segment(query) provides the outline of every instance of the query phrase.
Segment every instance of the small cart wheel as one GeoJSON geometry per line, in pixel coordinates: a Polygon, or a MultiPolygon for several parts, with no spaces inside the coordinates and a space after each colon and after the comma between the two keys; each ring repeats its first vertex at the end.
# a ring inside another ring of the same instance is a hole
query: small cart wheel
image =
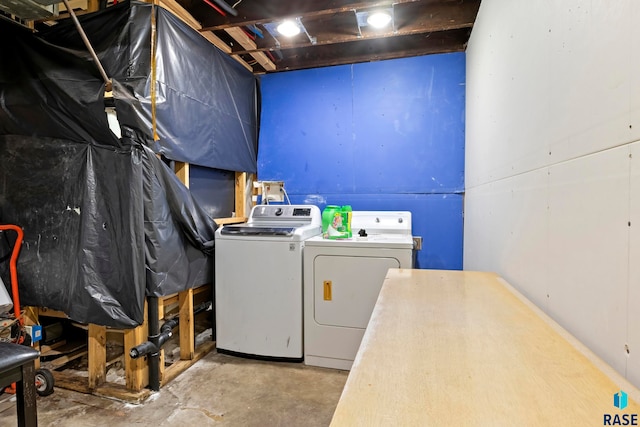
{"type": "Polygon", "coordinates": [[[53,393],[54,389],[54,378],[52,373],[47,369],[44,368],[36,370],[35,375],[35,379],[36,391],[39,396],[47,396],[53,393]]]}

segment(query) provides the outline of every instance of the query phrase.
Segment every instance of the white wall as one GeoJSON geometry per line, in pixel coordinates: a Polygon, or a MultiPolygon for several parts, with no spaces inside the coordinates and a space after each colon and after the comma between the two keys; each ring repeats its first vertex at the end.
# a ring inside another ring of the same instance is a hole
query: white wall
{"type": "Polygon", "coordinates": [[[466,174],[464,269],[496,271],[633,383],[640,386],[640,24],[640,2],[636,0],[535,0],[483,0],[467,50],[466,174]]]}

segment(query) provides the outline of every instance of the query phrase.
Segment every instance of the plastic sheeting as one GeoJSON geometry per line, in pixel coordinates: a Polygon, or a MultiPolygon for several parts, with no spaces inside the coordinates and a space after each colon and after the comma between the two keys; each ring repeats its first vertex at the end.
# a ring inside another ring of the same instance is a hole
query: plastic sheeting
{"type": "MultiPolygon", "coordinates": [[[[112,79],[116,109],[121,126],[130,130],[140,142],[171,159],[222,170],[256,172],[258,120],[258,81],[251,73],[165,9],[157,7],[156,94],[157,131],[161,140],[153,141],[151,113],[151,4],[125,2],[96,13],[78,17],[108,76],[112,79]]],[[[66,20],[32,37],[23,29],[4,22],[0,23],[3,35],[2,64],[0,71],[0,98],[7,108],[0,111],[0,134],[33,134],[103,145],[119,146],[120,142],[108,130],[104,113],[103,90],[104,84],[72,21],[66,20]],[[93,121],[78,120],[80,110],[94,117],[93,121]]]]}
{"type": "MultiPolygon", "coordinates": [[[[73,319],[82,322],[122,327],[132,327],[142,322],[145,287],[145,240],[142,214],[143,210],[143,191],[142,170],[138,156],[65,140],[39,137],[11,136],[0,136],[0,205],[2,209],[0,221],[21,226],[25,234],[18,262],[19,291],[22,305],[30,305],[61,310],[73,319]]],[[[0,253],[8,253],[16,237],[5,231],[0,253]]],[[[9,275],[4,275],[4,281],[9,283],[9,275]]],[[[6,261],[2,267],[8,268],[6,261]]]]}
{"type": "MultiPolygon", "coordinates": [[[[158,30],[157,125],[160,141],[152,141],[150,102],[150,37],[151,5],[124,2],[105,11],[80,17],[81,23],[113,83],[116,109],[123,135],[120,140],[109,130],[103,97],[104,83],[71,22],[64,22],[36,35],[0,20],[3,44],[0,68],[0,222],[21,225],[26,233],[18,266],[21,303],[65,311],[75,321],[118,327],[131,327],[143,323],[144,295],[164,296],[212,281],[212,252],[216,225],[168,167],[153,152],[164,153],[168,158],[218,169],[255,172],[257,145],[257,79],[164,9],[156,8],[158,30]]],[[[0,259],[10,249],[12,236],[6,234],[0,238],[0,259]]],[[[0,262],[0,273],[7,283],[6,264],[0,262]]]]}
{"type": "Polygon", "coordinates": [[[143,159],[144,179],[145,185],[144,189],[145,253],[148,266],[146,280],[148,293],[155,296],[163,296],[211,282],[213,275],[212,262],[215,226],[211,219],[170,169],[146,147],[143,159]]]}

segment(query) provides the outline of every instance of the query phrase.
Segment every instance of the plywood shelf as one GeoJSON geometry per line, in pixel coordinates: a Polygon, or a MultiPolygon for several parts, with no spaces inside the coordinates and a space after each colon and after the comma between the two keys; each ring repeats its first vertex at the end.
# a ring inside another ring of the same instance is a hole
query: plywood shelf
{"type": "Polygon", "coordinates": [[[595,425],[602,422],[603,414],[617,412],[613,405],[613,397],[620,389],[628,393],[628,413],[640,412],[640,391],[501,278],[494,273],[465,271],[389,269],[330,426],[434,425],[439,426],[492,425],[595,425]]]}

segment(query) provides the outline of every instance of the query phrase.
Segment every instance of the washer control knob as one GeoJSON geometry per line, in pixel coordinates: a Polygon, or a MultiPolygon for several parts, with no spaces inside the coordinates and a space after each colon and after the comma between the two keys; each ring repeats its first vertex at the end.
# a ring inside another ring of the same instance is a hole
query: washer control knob
{"type": "Polygon", "coordinates": [[[282,208],[278,208],[275,213],[276,216],[281,216],[283,214],[283,210],[282,208]]]}
{"type": "Polygon", "coordinates": [[[399,223],[403,223],[403,218],[400,217],[398,220],[399,223]]]}
{"type": "Polygon", "coordinates": [[[365,229],[361,229],[358,231],[358,235],[361,237],[366,237],[367,235],[367,233],[365,229]]]}

